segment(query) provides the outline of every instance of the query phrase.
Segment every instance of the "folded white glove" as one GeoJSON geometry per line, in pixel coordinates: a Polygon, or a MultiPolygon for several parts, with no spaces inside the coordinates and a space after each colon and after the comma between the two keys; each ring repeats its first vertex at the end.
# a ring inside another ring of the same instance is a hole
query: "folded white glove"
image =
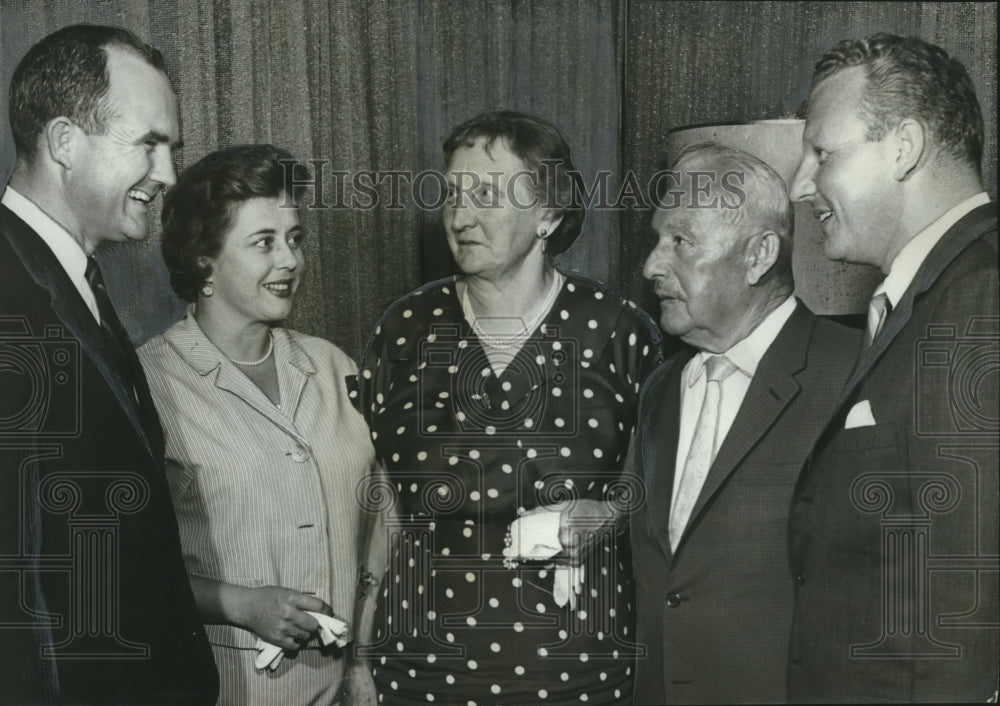
{"type": "MultiPolygon", "coordinates": [[[[350,640],[348,624],[337,618],[313,611],[305,611],[319,622],[319,635],[324,646],[334,643],[339,647],[344,647],[350,640]]],[[[266,668],[275,671],[279,665],[284,653],[283,648],[258,638],[254,647],[259,652],[255,662],[255,668],[259,670],[266,668]]]]}
{"type": "MultiPolygon", "coordinates": [[[[515,568],[520,560],[543,560],[551,558],[564,549],[559,539],[560,512],[541,512],[525,515],[511,523],[505,541],[506,545],[502,553],[508,568],[515,568]]],[[[576,596],[580,594],[584,577],[583,567],[557,566],[554,570],[553,597],[556,604],[561,607],[569,603],[571,609],[575,609],[576,596]]]]}

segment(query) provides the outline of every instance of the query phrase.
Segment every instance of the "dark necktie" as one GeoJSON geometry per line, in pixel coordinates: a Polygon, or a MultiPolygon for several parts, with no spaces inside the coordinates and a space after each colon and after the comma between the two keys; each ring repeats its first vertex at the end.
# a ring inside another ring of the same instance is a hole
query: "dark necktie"
{"type": "Polygon", "coordinates": [[[134,373],[130,354],[132,347],[127,335],[114,309],[106,289],[103,277],[99,265],[94,257],[90,255],[87,259],[87,266],[85,272],[85,277],[95,297],[100,317],[101,328],[112,349],[116,371],[126,382],[130,392],[135,396],[134,373]]]}
{"type": "Polygon", "coordinates": [[[153,449],[154,457],[162,461],[162,438],[158,417],[150,395],[144,372],[126,331],[120,321],[108,295],[99,265],[92,255],[88,260],[85,277],[95,297],[101,320],[101,329],[111,349],[115,371],[124,382],[126,388],[136,403],[140,422],[153,449]]]}

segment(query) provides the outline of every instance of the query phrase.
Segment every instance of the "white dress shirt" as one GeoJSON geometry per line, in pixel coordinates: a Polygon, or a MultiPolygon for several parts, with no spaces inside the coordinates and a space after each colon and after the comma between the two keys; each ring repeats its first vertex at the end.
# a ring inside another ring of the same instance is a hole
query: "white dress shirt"
{"type": "Polygon", "coordinates": [[[917,272],[930,252],[947,231],[963,217],[977,207],[989,203],[990,199],[986,192],[982,192],[959,203],[930,224],[911,239],[896,256],[885,279],[877,288],[875,293],[885,293],[893,307],[897,306],[903,294],[910,285],[917,272]]]}
{"type": "Polygon", "coordinates": [[[36,232],[48,246],[55,256],[97,321],[100,322],[99,309],[94,295],[86,279],[87,256],[81,247],[66,230],[29,199],[8,185],[0,201],[5,206],[36,232]]]}
{"type": "MultiPolygon", "coordinates": [[[[746,337],[721,354],[726,356],[737,368],[721,385],[721,396],[719,408],[719,420],[717,436],[720,448],[734,421],[761,359],[772,344],[796,307],[796,299],[792,295],[774,310],[746,337]]],[[[673,486],[673,498],[677,497],[685,463],[691,445],[706,389],[705,361],[716,353],[701,351],[688,362],[681,375],[681,411],[678,443],[673,486]]]]}

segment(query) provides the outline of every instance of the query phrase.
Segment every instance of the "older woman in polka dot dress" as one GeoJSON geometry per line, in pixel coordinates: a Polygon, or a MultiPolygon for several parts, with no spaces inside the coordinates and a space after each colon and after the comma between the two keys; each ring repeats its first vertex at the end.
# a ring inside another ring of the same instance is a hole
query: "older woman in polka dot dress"
{"type": "Polygon", "coordinates": [[[444,143],[450,197],[442,213],[448,242],[463,275],[425,285],[391,305],[376,328],[361,367],[358,405],[368,420],[376,449],[386,464],[397,517],[388,530],[390,567],[379,591],[372,646],[368,650],[379,701],[388,704],[441,702],[451,704],[626,703],[630,698],[635,655],[633,587],[626,529],[614,520],[637,491],[622,474],[633,428],[639,384],[660,360],[659,333],[651,320],[631,303],[596,282],[555,270],[551,257],[567,249],[580,232],[583,210],[570,206],[570,151],[560,133],[549,123],[516,112],[482,114],[456,128],[444,143]],[[542,521],[536,538],[550,550],[527,560],[504,555],[510,524],[526,515],[542,521]]]}

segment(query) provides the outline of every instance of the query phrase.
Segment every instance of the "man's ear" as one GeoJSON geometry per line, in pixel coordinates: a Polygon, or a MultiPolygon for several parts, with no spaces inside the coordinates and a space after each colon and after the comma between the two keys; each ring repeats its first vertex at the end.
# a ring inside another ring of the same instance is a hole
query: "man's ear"
{"type": "Polygon", "coordinates": [[[83,131],[65,116],[59,116],[51,120],[45,125],[40,139],[44,141],[43,147],[52,161],[57,163],[67,170],[72,170],[76,148],[76,143],[83,131]]]}
{"type": "Polygon", "coordinates": [[[767,231],[750,238],[747,244],[746,252],[747,272],[747,281],[749,285],[754,286],[772,269],[777,261],[781,246],[780,237],[773,231],[767,231]]]}
{"type": "Polygon", "coordinates": [[[926,144],[925,139],[926,135],[924,125],[913,118],[906,118],[900,122],[893,132],[893,138],[896,154],[892,177],[898,181],[904,181],[919,164],[924,154],[926,144]]]}

